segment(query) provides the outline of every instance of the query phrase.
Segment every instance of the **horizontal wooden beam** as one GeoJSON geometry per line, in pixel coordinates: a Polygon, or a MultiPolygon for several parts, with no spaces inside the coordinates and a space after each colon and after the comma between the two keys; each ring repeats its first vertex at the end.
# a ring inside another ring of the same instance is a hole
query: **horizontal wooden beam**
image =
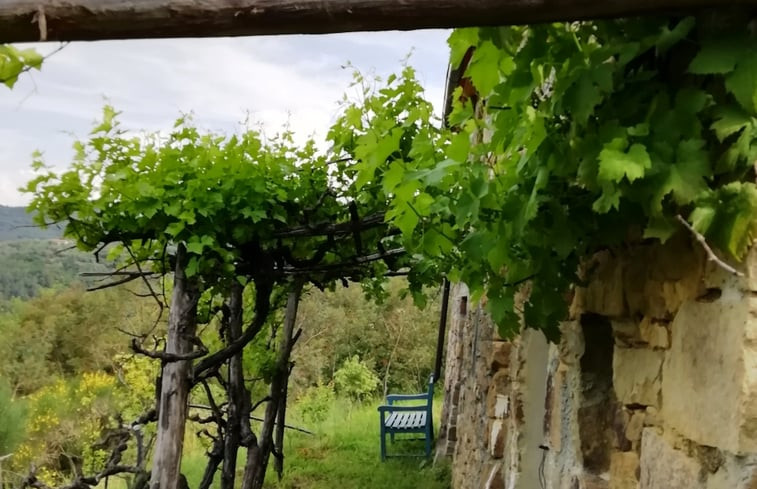
{"type": "Polygon", "coordinates": [[[705,7],[744,6],[757,6],[757,0],[734,0],[727,2],[720,0],[0,0],[0,43],[32,41],[60,41],[183,37],[213,37],[281,34],[316,34],[355,31],[403,30],[492,25],[505,25],[664,13],[692,12],[705,7]]]}

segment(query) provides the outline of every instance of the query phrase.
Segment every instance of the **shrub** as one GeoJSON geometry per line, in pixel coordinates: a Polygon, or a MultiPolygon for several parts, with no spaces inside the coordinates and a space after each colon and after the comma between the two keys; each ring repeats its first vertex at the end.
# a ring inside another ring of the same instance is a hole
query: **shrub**
{"type": "Polygon", "coordinates": [[[321,384],[307,388],[297,401],[297,406],[301,413],[305,421],[315,424],[319,424],[323,422],[328,415],[329,411],[335,400],[335,394],[332,384],[321,384]]]}
{"type": "Polygon", "coordinates": [[[0,456],[12,453],[23,440],[25,435],[25,431],[26,405],[21,401],[14,398],[11,388],[6,382],[0,380],[0,456]]]}
{"type": "Polygon", "coordinates": [[[370,367],[360,360],[359,356],[355,355],[346,360],[340,369],[335,372],[334,376],[334,380],[337,393],[353,400],[361,402],[368,396],[374,393],[379,383],[379,379],[370,367]]]}

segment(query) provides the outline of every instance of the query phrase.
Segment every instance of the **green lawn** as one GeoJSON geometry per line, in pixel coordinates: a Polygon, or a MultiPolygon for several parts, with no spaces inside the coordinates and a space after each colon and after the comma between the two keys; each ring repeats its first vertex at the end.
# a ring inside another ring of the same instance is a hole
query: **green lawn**
{"type": "MultiPolygon", "coordinates": [[[[273,458],[269,464],[265,489],[450,489],[448,464],[433,466],[423,458],[391,458],[383,464],[380,459],[379,440],[378,401],[362,405],[353,405],[343,400],[336,400],[323,422],[316,425],[300,419],[296,403],[288,412],[288,424],[305,428],[315,434],[309,435],[290,430],[286,430],[284,448],[285,459],[284,476],[280,482],[273,469],[273,458]]],[[[188,437],[182,471],[186,475],[190,487],[198,487],[206,462],[204,450],[194,437],[188,437]]],[[[387,441],[389,453],[423,453],[423,441],[400,441],[398,437],[394,446],[387,441]]],[[[245,454],[242,449],[238,463],[238,475],[241,480],[245,454]]],[[[435,420],[439,419],[441,399],[435,399],[435,420]]],[[[218,487],[219,474],[216,475],[213,487],[218,487]]]]}
{"type": "MultiPolygon", "coordinates": [[[[433,467],[422,458],[394,458],[382,463],[379,454],[379,423],[376,409],[377,403],[351,407],[346,401],[337,401],[325,421],[316,427],[307,426],[317,434],[311,436],[287,430],[285,444],[285,472],[282,481],[277,481],[276,475],[270,469],[266,484],[267,489],[449,489],[448,469],[446,465],[433,467]]],[[[387,441],[389,450],[422,452],[422,442],[407,441],[391,444],[387,441]]],[[[303,424],[293,414],[290,424],[303,424]]],[[[440,406],[441,402],[437,400],[434,405],[440,406]]]]}

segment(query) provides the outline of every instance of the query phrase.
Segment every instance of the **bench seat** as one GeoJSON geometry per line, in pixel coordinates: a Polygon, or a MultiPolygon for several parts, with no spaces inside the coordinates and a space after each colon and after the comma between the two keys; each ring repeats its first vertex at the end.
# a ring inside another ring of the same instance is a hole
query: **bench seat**
{"type": "Polygon", "coordinates": [[[391,455],[387,454],[386,447],[386,434],[390,435],[391,441],[395,442],[395,434],[418,433],[424,434],[421,439],[425,441],[425,450],[421,456],[430,457],[432,444],[434,435],[433,430],[432,406],[434,378],[430,376],[428,391],[420,394],[402,395],[387,395],[386,404],[378,407],[380,418],[380,445],[382,462],[391,455]],[[415,405],[398,405],[397,402],[415,402],[415,405]]]}
{"type": "Polygon", "coordinates": [[[427,417],[427,413],[424,411],[411,411],[409,412],[393,413],[385,420],[385,427],[395,431],[401,432],[404,431],[410,432],[421,429],[425,429],[427,417]]]}

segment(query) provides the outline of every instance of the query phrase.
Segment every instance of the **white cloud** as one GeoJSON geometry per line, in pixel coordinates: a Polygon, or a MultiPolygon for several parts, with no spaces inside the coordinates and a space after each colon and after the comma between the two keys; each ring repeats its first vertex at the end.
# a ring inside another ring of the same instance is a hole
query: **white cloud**
{"type": "MultiPolygon", "coordinates": [[[[348,61],[362,71],[373,71],[382,76],[400,69],[400,61],[414,48],[411,61],[432,102],[441,105],[447,61],[446,31],[417,31],[412,32],[355,33],[318,36],[279,36],[239,38],[151,40],[72,43],[45,63],[41,72],[23,77],[12,91],[0,90],[0,204],[20,205],[27,199],[14,190],[29,178],[30,155],[36,149],[42,150],[48,162],[60,167],[71,161],[73,136],[84,137],[106,101],[122,112],[121,122],[129,129],[153,131],[169,128],[176,116],[192,111],[195,123],[208,130],[233,131],[247,118],[261,122],[268,131],[275,132],[287,121],[298,135],[323,134],[337,111],[336,103],[347,88],[352,75],[341,67],[348,61]]],[[[55,45],[36,45],[40,52],[51,52],[55,45]]]]}

